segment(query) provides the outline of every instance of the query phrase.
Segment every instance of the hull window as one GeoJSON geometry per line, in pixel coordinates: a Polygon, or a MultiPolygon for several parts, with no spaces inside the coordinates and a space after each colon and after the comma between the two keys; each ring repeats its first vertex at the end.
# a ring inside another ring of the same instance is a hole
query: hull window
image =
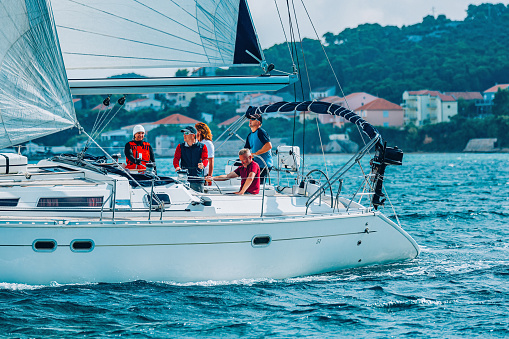
{"type": "Polygon", "coordinates": [[[91,252],[94,248],[94,242],[91,240],[73,240],[71,243],[70,247],[73,252],[91,252]]]}
{"type": "Polygon", "coordinates": [[[271,237],[268,235],[258,235],[252,238],[252,246],[255,247],[265,247],[269,245],[271,241],[271,237]]]}
{"type": "Polygon", "coordinates": [[[0,199],[0,206],[5,207],[15,207],[18,205],[19,199],[20,198],[13,198],[9,199],[0,199]]]}
{"type": "Polygon", "coordinates": [[[56,249],[57,245],[56,241],[55,240],[47,239],[39,239],[34,241],[32,247],[34,251],[39,252],[52,252],[56,249]]]}
{"type": "Polygon", "coordinates": [[[37,207],[101,207],[103,203],[103,197],[59,197],[57,198],[40,198],[38,202],[37,207]]]}

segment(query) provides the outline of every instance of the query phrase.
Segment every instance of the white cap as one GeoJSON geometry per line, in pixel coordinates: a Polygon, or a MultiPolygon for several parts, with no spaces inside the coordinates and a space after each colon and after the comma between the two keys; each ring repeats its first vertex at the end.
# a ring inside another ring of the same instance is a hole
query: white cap
{"type": "Polygon", "coordinates": [[[143,126],[141,125],[135,125],[133,129],[133,137],[136,133],[140,132],[144,132],[145,134],[145,130],[143,126]]]}

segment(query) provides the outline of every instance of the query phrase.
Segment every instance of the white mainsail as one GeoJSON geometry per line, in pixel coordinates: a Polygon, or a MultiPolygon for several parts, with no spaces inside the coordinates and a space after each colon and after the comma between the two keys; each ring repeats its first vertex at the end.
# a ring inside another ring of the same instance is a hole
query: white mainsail
{"type": "Polygon", "coordinates": [[[164,68],[215,66],[230,66],[236,64],[256,64],[260,63],[250,53],[259,59],[263,58],[245,0],[57,0],[52,0],[52,4],[66,69],[121,69],[164,68]],[[243,18],[239,25],[239,17],[243,18]]]}
{"type": "Polygon", "coordinates": [[[0,148],[12,146],[72,127],[76,124],[76,118],[54,24],[49,5],[46,0],[1,0],[0,5],[0,21],[2,28],[0,32],[0,148]]]}
{"type": "Polygon", "coordinates": [[[241,65],[266,65],[265,60],[253,24],[246,0],[51,0],[65,65],[71,76],[69,83],[73,95],[97,95],[178,92],[226,92],[278,90],[298,80],[295,75],[236,77],[192,77],[183,78],[161,77],[154,78],[152,74],[182,67],[217,67],[241,65]],[[108,78],[114,74],[138,72],[142,69],[153,69],[151,78],[115,79],[108,78]]]}

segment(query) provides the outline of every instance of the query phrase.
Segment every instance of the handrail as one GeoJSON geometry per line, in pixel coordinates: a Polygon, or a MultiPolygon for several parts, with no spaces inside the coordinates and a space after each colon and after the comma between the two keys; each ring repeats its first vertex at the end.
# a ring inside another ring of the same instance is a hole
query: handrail
{"type": "Polygon", "coordinates": [[[118,180],[114,179],[113,194],[112,212],[112,220],[113,222],[115,218],[116,202],[116,195],[117,181],[118,180]]]}
{"type": "MultiPolygon", "coordinates": [[[[308,174],[304,177],[307,178],[308,178],[310,174],[311,174],[314,172],[318,172],[322,174],[325,178],[328,183],[330,181],[327,175],[322,170],[318,169],[314,169],[307,173],[308,174]]],[[[331,197],[331,206],[333,206],[334,201],[332,189],[331,185],[329,185],[331,197]]],[[[306,188],[307,186],[307,181],[306,183],[306,188]]],[[[321,201],[320,199],[320,203],[321,205],[321,201]]]]}
{"type": "Polygon", "coordinates": [[[101,206],[100,222],[101,220],[102,222],[103,211],[104,209],[104,205],[109,201],[113,194],[113,189],[110,194],[106,200],[105,200],[101,206]]]}
{"type": "MultiPolygon", "coordinates": [[[[263,212],[265,193],[265,186],[266,180],[264,180],[262,194],[261,214],[260,217],[263,217],[263,212]]],[[[265,161],[260,155],[256,155],[252,154],[256,157],[261,159],[265,166],[264,167],[267,171],[267,176],[270,183],[270,172],[268,169],[267,163],[265,161]]],[[[270,150],[269,151],[270,153],[270,150]]]]}
{"type": "Polygon", "coordinates": [[[336,182],[358,162],[381,138],[380,134],[378,134],[359,151],[355,154],[337,171],[332,175],[329,181],[325,183],[316,191],[309,197],[306,203],[306,214],[307,214],[309,206],[321,195],[331,186],[336,182]]]}

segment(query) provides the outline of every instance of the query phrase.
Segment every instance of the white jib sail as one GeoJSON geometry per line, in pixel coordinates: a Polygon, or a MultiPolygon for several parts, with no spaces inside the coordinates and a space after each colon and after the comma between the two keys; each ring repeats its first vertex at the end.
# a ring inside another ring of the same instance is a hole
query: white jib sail
{"type": "Polygon", "coordinates": [[[0,148],[12,146],[66,129],[75,126],[76,118],[54,24],[49,5],[46,0],[0,0],[0,22],[2,26],[0,33],[0,148]]]}
{"type": "Polygon", "coordinates": [[[229,66],[234,64],[235,45],[237,36],[237,23],[239,15],[239,0],[51,0],[65,64],[67,70],[84,69],[126,69],[196,67],[205,66],[229,66]]]}

